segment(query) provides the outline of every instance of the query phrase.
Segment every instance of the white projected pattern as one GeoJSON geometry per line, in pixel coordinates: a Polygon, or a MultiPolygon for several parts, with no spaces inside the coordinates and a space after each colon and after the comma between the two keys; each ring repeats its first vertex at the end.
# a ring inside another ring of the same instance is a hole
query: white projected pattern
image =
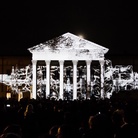
{"type": "Polygon", "coordinates": [[[28,49],[33,55],[33,60],[54,60],[75,60],[73,59],[82,60],[90,60],[94,59],[97,60],[104,59],[104,54],[108,52],[108,49],[95,43],[89,41],[81,38],[73,34],[69,33],[66,33],[62,35],[53,39],[47,41],[43,43],[41,43],[35,46],[28,49]]]}
{"type": "MultiPolygon", "coordinates": [[[[113,92],[118,92],[122,90],[133,90],[138,89],[138,74],[135,72],[133,72],[133,67],[129,65],[127,66],[117,65],[113,68],[110,60],[105,60],[104,84],[104,91],[105,91],[104,95],[105,97],[110,98],[113,92]]],[[[12,71],[10,76],[5,74],[1,75],[0,80],[1,82],[10,87],[11,91],[15,93],[22,92],[31,92],[32,84],[32,67],[33,66],[29,65],[24,68],[22,68],[12,67],[12,71]]],[[[77,68],[77,98],[80,99],[86,99],[88,95],[89,97],[93,96],[99,98],[100,98],[100,69],[96,68],[92,68],[91,81],[89,85],[86,85],[86,66],[80,66],[78,67],[77,68]]],[[[59,74],[60,76],[59,66],[51,66],[50,69],[50,93],[48,97],[46,97],[45,92],[46,94],[46,80],[45,76],[46,70],[46,66],[37,66],[37,98],[52,98],[58,99],[59,97],[59,74]]],[[[73,85],[72,78],[73,80],[72,71],[72,66],[68,66],[64,68],[64,99],[72,99],[73,91],[73,85]]]]}
{"type": "Polygon", "coordinates": [[[25,68],[21,68],[13,67],[12,72],[10,76],[2,74],[0,78],[1,82],[9,86],[12,92],[16,93],[21,92],[32,92],[32,96],[34,99],[39,98],[74,99],[89,99],[93,96],[99,98],[106,98],[104,97],[110,98],[113,92],[118,92],[124,90],[133,90],[138,89],[138,74],[135,72],[133,72],[133,67],[130,65],[127,66],[117,65],[114,67],[112,67],[112,62],[109,60],[105,60],[104,56],[108,51],[109,49],[79,37],[73,34],[69,33],[64,34],[55,38],[39,44],[28,49],[32,56],[32,65],[29,65],[25,68]],[[58,61],[59,66],[52,66],[51,61],[58,61]],[[44,66],[39,66],[38,61],[45,62],[44,66]],[[64,62],[72,61],[72,65],[65,65],[64,62]],[[78,65],[79,61],[84,61],[86,65],[78,65]],[[93,66],[92,64],[95,60],[100,65],[93,66]]]}

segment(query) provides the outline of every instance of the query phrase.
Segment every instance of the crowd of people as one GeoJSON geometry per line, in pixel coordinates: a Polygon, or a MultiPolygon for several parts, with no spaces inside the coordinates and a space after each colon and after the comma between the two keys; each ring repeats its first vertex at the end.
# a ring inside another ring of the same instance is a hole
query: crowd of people
{"type": "Polygon", "coordinates": [[[106,99],[97,99],[93,98],[89,100],[76,100],[72,101],[70,100],[40,99],[38,100],[34,99],[30,99],[24,98],[19,101],[13,98],[9,99],[1,98],[0,101],[0,138],[134,138],[138,137],[137,131],[138,129],[138,101],[134,100],[128,100],[106,99]]]}

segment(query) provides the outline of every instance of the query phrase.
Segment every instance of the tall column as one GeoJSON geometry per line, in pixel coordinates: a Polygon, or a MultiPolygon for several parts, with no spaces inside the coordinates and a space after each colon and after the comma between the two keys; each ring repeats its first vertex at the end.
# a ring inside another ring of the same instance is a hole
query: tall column
{"type": "Polygon", "coordinates": [[[32,90],[32,98],[36,99],[36,94],[37,88],[36,90],[37,86],[36,88],[37,81],[36,70],[37,60],[32,60],[33,72],[33,77],[32,90]]]}
{"type": "Polygon", "coordinates": [[[91,64],[91,60],[87,60],[86,62],[87,68],[87,92],[86,96],[89,100],[90,96],[90,91],[91,77],[91,69],[90,71],[91,64]]]}
{"type": "Polygon", "coordinates": [[[50,92],[50,60],[46,60],[45,63],[46,61],[46,98],[49,96],[50,92]]]}
{"type": "Polygon", "coordinates": [[[100,77],[101,75],[101,97],[103,100],[105,96],[104,91],[104,62],[106,61],[103,60],[101,60],[99,61],[100,65],[101,71],[100,77]]]}
{"type": "Polygon", "coordinates": [[[77,99],[77,62],[79,61],[73,60],[73,100],[77,99]]]}
{"type": "Polygon", "coordinates": [[[62,99],[63,99],[63,84],[64,86],[63,82],[64,74],[63,75],[64,65],[64,61],[62,60],[59,61],[60,65],[60,87],[59,98],[62,99]]]}

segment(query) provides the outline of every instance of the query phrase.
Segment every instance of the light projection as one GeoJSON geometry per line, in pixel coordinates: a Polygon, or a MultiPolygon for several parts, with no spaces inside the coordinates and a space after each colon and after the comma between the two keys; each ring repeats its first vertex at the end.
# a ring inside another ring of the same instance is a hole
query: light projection
{"type": "Polygon", "coordinates": [[[131,66],[130,65],[125,67],[125,66],[120,65],[116,65],[113,71],[113,75],[114,79],[113,77],[114,81],[113,82],[116,87],[114,88],[116,91],[125,90],[131,90],[135,88],[133,87],[136,87],[134,83],[137,82],[137,77],[136,79],[133,71],[133,67],[131,66]],[[116,83],[118,84],[115,84],[116,83]]]}
{"type": "Polygon", "coordinates": [[[90,99],[91,97],[100,98],[110,98],[114,92],[118,92],[124,90],[133,90],[138,89],[138,74],[135,72],[133,72],[133,68],[131,65],[125,66],[121,65],[117,65],[113,68],[111,60],[105,59],[104,54],[108,53],[108,49],[104,47],[69,33],[65,33],[65,34],[35,46],[28,49],[32,54],[32,65],[29,65],[24,68],[12,67],[11,75],[2,74],[0,80],[3,83],[9,87],[11,91],[15,93],[24,92],[29,92],[32,94],[32,98],[36,99],[43,98],[71,100],[79,99],[81,100],[90,99]],[[39,61],[43,61],[44,63],[43,65],[39,65],[39,61]],[[51,63],[54,61],[58,62],[58,64],[54,65],[51,63]]]}
{"type": "Polygon", "coordinates": [[[33,97],[36,98],[36,71],[37,62],[40,61],[45,61],[46,67],[46,97],[48,97],[50,90],[50,63],[55,60],[59,62],[60,73],[59,86],[60,90],[59,91],[59,96],[62,100],[64,96],[64,73],[63,75],[64,69],[64,63],[71,61],[72,63],[72,76],[73,74],[72,81],[73,95],[73,99],[77,99],[77,72],[77,68],[79,61],[85,61],[86,65],[86,85],[89,85],[88,89],[86,90],[87,94],[87,98],[91,97],[89,95],[91,79],[91,74],[90,76],[91,68],[90,70],[91,62],[94,61],[100,61],[100,86],[102,86],[100,90],[100,96],[104,97],[104,90],[103,86],[104,80],[103,74],[104,76],[104,65],[103,67],[104,55],[108,52],[108,48],[106,48],[95,43],[91,42],[73,34],[69,33],[65,33],[65,34],[37,45],[28,49],[32,54],[33,78],[33,87],[32,94],[33,92],[33,97]]]}
{"type": "Polygon", "coordinates": [[[14,93],[19,93],[20,91],[23,92],[31,92],[32,78],[32,69],[31,65],[29,65],[24,68],[18,68],[17,66],[15,67],[13,66],[11,71],[11,75],[4,74],[4,76],[2,73],[1,78],[1,80],[0,81],[6,85],[8,86],[9,91],[12,91],[14,93]]]}
{"type": "MultiPolygon", "coordinates": [[[[135,72],[133,72],[133,68],[131,65],[125,66],[121,65],[117,65],[114,67],[112,67],[112,62],[109,60],[105,60],[104,85],[104,98],[109,98],[111,97],[113,92],[116,92],[128,90],[133,90],[138,89],[138,74],[135,72]]],[[[94,66],[91,70],[91,80],[90,84],[87,85],[86,74],[86,66],[78,66],[77,69],[77,99],[83,100],[88,99],[92,97],[99,98],[101,98],[100,89],[100,70],[99,66],[94,66]]],[[[4,74],[3,77],[3,82],[1,79],[0,81],[7,85],[11,91],[11,92],[15,93],[24,92],[32,92],[32,67],[33,66],[29,65],[24,68],[22,68],[12,67],[11,75],[8,75],[4,74]]],[[[51,66],[50,69],[50,92],[48,96],[46,98],[46,66],[37,66],[37,90],[36,95],[37,99],[41,98],[60,99],[59,94],[60,90],[59,85],[60,84],[59,77],[60,75],[59,66],[51,66]]],[[[64,69],[63,99],[66,100],[72,100],[73,98],[73,71],[72,66],[66,66],[64,69]]]]}

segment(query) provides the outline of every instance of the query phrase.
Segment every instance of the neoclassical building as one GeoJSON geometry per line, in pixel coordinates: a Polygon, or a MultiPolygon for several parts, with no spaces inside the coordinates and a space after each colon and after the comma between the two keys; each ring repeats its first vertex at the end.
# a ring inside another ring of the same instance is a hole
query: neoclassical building
{"type": "Polygon", "coordinates": [[[46,81],[46,97],[49,95],[50,91],[50,66],[52,61],[58,61],[59,63],[59,89],[59,98],[63,99],[63,91],[64,85],[63,81],[64,73],[64,63],[67,61],[72,61],[73,67],[73,99],[77,99],[77,65],[79,61],[85,61],[86,63],[86,76],[87,86],[92,81],[91,78],[91,63],[94,61],[98,61],[100,65],[100,95],[102,99],[104,96],[104,65],[105,55],[108,51],[109,49],[92,42],[91,42],[73,34],[69,33],[65,33],[65,34],[37,45],[28,49],[32,54],[32,64],[33,70],[32,89],[32,96],[35,100],[36,98],[37,84],[37,63],[40,61],[44,61],[46,65],[46,71],[45,75],[46,81]]]}

